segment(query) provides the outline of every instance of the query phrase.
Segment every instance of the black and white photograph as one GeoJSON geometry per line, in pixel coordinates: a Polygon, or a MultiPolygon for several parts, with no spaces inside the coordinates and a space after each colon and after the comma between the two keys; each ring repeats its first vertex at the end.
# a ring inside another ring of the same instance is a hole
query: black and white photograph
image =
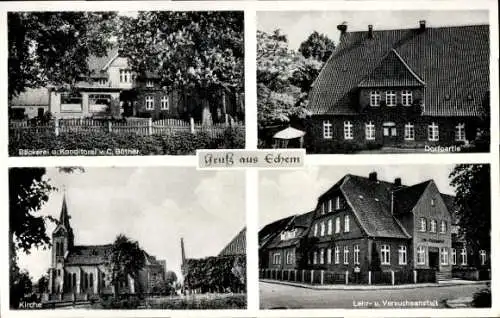
{"type": "Polygon", "coordinates": [[[183,167],[72,167],[48,168],[9,168],[9,190],[10,308],[15,310],[56,309],[246,309],[246,285],[245,177],[243,172],[204,171],[183,167]]]}
{"type": "Polygon", "coordinates": [[[455,11],[451,10],[405,11],[257,11],[257,95],[259,148],[305,148],[308,154],[421,153],[490,152],[490,65],[489,14],[487,10],[455,11]]]}
{"type": "Polygon", "coordinates": [[[490,164],[427,165],[316,166],[294,171],[261,171],[259,175],[259,284],[261,309],[347,308],[351,309],[452,308],[491,307],[491,219],[490,164]]]}
{"type": "Polygon", "coordinates": [[[194,155],[196,149],[245,148],[244,61],[244,11],[113,11],[107,12],[63,11],[59,12],[8,12],[8,86],[9,156],[194,155]]]}

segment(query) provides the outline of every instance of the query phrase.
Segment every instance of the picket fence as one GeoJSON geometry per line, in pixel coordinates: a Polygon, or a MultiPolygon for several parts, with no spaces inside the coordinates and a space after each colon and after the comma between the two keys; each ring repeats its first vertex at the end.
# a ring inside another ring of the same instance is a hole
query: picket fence
{"type": "Polygon", "coordinates": [[[217,123],[210,125],[204,125],[191,119],[189,122],[183,120],[170,118],[158,120],[135,118],[124,121],[107,121],[82,118],[80,119],[55,119],[43,124],[27,121],[9,121],[9,129],[11,134],[33,133],[37,134],[52,133],[58,136],[61,134],[78,133],[107,132],[117,134],[134,134],[144,136],[160,135],[164,136],[179,133],[194,133],[201,132],[206,133],[213,138],[219,138],[223,136],[224,132],[228,127],[237,128],[243,128],[244,124],[241,122],[230,121],[227,123],[217,123]]]}

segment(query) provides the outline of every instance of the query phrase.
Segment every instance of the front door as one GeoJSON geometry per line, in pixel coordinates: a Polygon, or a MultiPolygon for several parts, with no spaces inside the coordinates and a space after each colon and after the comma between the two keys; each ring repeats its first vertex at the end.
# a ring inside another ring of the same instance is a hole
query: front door
{"type": "Polygon", "coordinates": [[[44,113],[44,108],[38,108],[37,111],[37,115],[39,118],[43,117],[44,113]]]}
{"type": "Polygon", "coordinates": [[[429,267],[434,270],[439,271],[439,252],[437,251],[429,251],[429,267]]]}
{"type": "Polygon", "coordinates": [[[397,141],[397,134],[398,136],[397,128],[394,122],[386,122],[384,123],[383,124],[383,131],[384,145],[391,146],[395,145],[397,141]]]}

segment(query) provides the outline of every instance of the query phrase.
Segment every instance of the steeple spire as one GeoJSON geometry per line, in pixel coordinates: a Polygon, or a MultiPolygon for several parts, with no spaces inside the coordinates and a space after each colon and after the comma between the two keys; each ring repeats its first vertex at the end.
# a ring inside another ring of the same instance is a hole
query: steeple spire
{"type": "Polygon", "coordinates": [[[70,227],[69,221],[69,217],[66,200],[66,196],[65,187],[64,189],[63,199],[62,206],[59,220],[60,222],[60,224],[64,225],[68,230],[70,227]]]}

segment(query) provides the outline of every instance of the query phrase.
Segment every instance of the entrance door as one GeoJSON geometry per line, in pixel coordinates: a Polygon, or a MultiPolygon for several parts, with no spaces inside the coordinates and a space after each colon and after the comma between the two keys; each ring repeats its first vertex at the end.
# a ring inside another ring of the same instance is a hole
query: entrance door
{"type": "Polygon", "coordinates": [[[429,251],[429,267],[434,270],[439,271],[439,252],[437,251],[429,251]]]}
{"type": "Polygon", "coordinates": [[[384,122],[383,125],[383,140],[384,145],[390,145],[388,146],[395,145],[397,142],[397,136],[398,134],[396,124],[393,122],[384,122]]]}
{"type": "Polygon", "coordinates": [[[44,108],[38,108],[37,111],[37,115],[40,119],[44,114],[44,108]]]}

